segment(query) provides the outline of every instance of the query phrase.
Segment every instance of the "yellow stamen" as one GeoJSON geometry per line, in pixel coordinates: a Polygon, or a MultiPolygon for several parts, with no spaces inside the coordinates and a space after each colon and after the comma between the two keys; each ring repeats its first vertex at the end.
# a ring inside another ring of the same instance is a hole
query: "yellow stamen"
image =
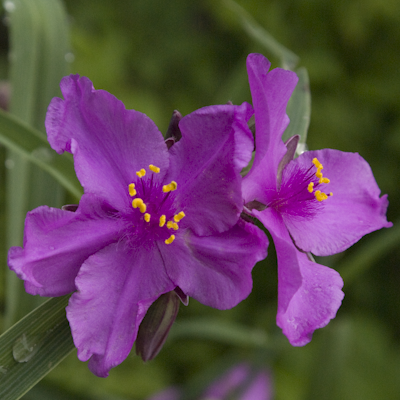
{"type": "Polygon", "coordinates": [[[129,184],[128,189],[129,187],[129,193],[131,197],[135,196],[137,193],[137,191],[135,189],[135,185],[136,184],[133,183],[129,184]]]}
{"type": "Polygon", "coordinates": [[[181,219],[185,217],[185,213],[182,211],[177,214],[175,215],[174,216],[173,218],[175,222],[179,222],[181,219]]]}
{"type": "Polygon", "coordinates": [[[134,183],[130,183],[128,187],[129,191],[129,194],[131,197],[136,196],[137,192],[135,188],[135,184],[134,183]]]}
{"type": "Polygon", "coordinates": [[[177,188],[177,183],[175,181],[171,181],[171,183],[167,185],[164,185],[162,189],[164,193],[165,193],[176,190],[177,188]]]}
{"type": "Polygon", "coordinates": [[[334,193],[330,192],[329,196],[333,196],[333,194],[334,193]]]}
{"type": "Polygon", "coordinates": [[[162,227],[164,226],[166,221],[166,217],[165,215],[161,215],[159,221],[159,226],[162,227]]]}
{"type": "Polygon", "coordinates": [[[174,222],[170,221],[168,221],[167,224],[167,228],[170,229],[178,230],[179,228],[178,224],[174,222]]]}
{"type": "Polygon", "coordinates": [[[149,168],[150,170],[155,173],[159,173],[160,172],[160,168],[155,166],[151,164],[150,163],[149,168]]]}
{"type": "Polygon", "coordinates": [[[146,222],[150,222],[151,215],[149,213],[145,213],[144,216],[144,218],[146,222]]]}
{"type": "Polygon", "coordinates": [[[169,238],[165,240],[166,245],[167,244],[171,244],[175,239],[175,235],[172,234],[169,238]]]}
{"type": "Polygon", "coordinates": [[[136,172],[136,175],[140,178],[144,177],[146,173],[145,169],[142,168],[141,170],[136,172]]]}
{"type": "Polygon", "coordinates": [[[315,175],[318,177],[316,178],[322,179],[323,175],[324,174],[322,174],[320,169],[318,169],[315,175]]]}
{"type": "Polygon", "coordinates": [[[321,177],[319,181],[319,183],[330,183],[330,180],[329,179],[325,177],[321,177]]]}
{"type": "Polygon", "coordinates": [[[316,169],[321,169],[319,170],[323,169],[323,167],[321,163],[319,162],[317,158],[315,158],[312,160],[313,164],[318,168],[316,169]]]}
{"type": "Polygon", "coordinates": [[[137,198],[133,200],[132,203],[133,208],[139,208],[141,213],[145,213],[146,211],[146,204],[144,204],[143,200],[139,198],[137,198]]]}
{"type": "Polygon", "coordinates": [[[328,195],[327,194],[322,192],[319,190],[318,189],[315,193],[315,196],[318,201],[323,201],[327,199],[328,197],[328,195]]]}
{"type": "Polygon", "coordinates": [[[310,194],[311,193],[313,192],[314,183],[312,182],[310,182],[308,186],[308,190],[310,194]]]}

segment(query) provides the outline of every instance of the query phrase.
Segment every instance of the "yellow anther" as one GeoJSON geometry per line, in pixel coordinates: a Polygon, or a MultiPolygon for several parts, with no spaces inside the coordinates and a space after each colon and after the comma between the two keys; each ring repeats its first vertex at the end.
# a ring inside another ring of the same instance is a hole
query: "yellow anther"
{"type": "Polygon", "coordinates": [[[322,174],[320,169],[318,169],[315,175],[320,179],[322,179],[323,175],[324,174],[322,174]]]}
{"type": "Polygon", "coordinates": [[[166,217],[165,215],[161,215],[159,221],[159,226],[162,227],[164,226],[166,221],[166,217]]]}
{"type": "Polygon", "coordinates": [[[330,180],[328,178],[322,177],[321,177],[319,181],[319,183],[330,183],[330,180]]]}
{"type": "Polygon", "coordinates": [[[171,244],[175,239],[175,235],[172,234],[169,238],[165,240],[166,245],[167,244],[171,244]]]}
{"type": "Polygon", "coordinates": [[[129,184],[128,189],[129,187],[129,193],[131,197],[132,195],[132,197],[136,195],[137,193],[137,191],[135,189],[135,185],[136,184],[133,183],[129,184]]]}
{"type": "Polygon", "coordinates": [[[315,196],[318,201],[323,201],[327,199],[328,197],[328,195],[324,193],[319,190],[318,189],[315,193],[315,196]]]}
{"type": "Polygon", "coordinates": [[[160,172],[160,168],[155,166],[151,164],[150,163],[149,168],[150,170],[155,173],[159,173],[160,172]]]}
{"type": "Polygon", "coordinates": [[[329,196],[333,196],[333,194],[334,193],[330,192],[329,196]]]}
{"type": "Polygon", "coordinates": [[[136,172],[136,175],[140,178],[144,177],[146,173],[145,169],[142,168],[141,170],[136,172]]]}
{"type": "Polygon", "coordinates": [[[172,221],[168,221],[167,224],[167,228],[170,229],[178,230],[179,228],[178,224],[172,221]]]}
{"type": "Polygon", "coordinates": [[[177,214],[175,215],[174,216],[173,218],[175,222],[179,222],[181,219],[185,217],[185,213],[182,211],[177,214]]]}
{"type": "Polygon", "coordinates": [[[314,184],[313,182],[310,182],[308,186],[308,190],[311,194],[313,192],[314,184]]]}
{"type": "Polygon", "coordinates": [[[319,162],[317,158],[314,158],[312,161],[313,163],[317,168],[318,169],[322,170],[323,168],[322,164],[319,162]]]}
{"type": "Polygon", "coordinates": [[[139,198],[137,198],[132,201],[132,207],[135,208],[139,208],[139,209],[141,213],[145,213],[146,211],[146,204],[144,204],[143,200],[139,198]]]}
{"type": "Polygon", "coordinates": [[[171,181],[171,183],[167,185],[164,185],[162,189],[164,193],[165,193],[176,190],[177,188],[177,183],[175,181],[171,181]]]}
{"type": "Polygon", "coordinates": [[[145,213],[144,216],[144,218],[146,222],[150,222],[151,215],[149,213],[145,213]]]}

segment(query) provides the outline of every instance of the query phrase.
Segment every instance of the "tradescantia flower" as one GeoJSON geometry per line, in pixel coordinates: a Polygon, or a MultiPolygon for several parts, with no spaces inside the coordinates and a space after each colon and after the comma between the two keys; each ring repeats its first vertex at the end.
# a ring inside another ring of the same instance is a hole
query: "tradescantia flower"
{"type": "Polygon", "coordinates": [[[298,140],[296,136],[283,143],[281,137],[289,121],[285,111],[288,100],[297,82],[296,73],[277,68],[269,72],[270,62],[260,54],[250,54],[247,60],[248,75],[255,113],[256,139],[256,150],[253,166],[243,181],[242,187],[246,211],[259,219],[271,234],[276,248],[278,261],[278,300],[277,323],[292,345],[301,346],[310,341],[314,330],[325,326],[336,314],[344,295],[342,291],[343,282],[338,272],[314,262],[310,253],[320,256],[330,255],[343,251],[356,242],[364,235],[375,230],[393,225],[386,221],[387,195],[380,197],[380,191],[367,162],[358,153],[347,153],[330,149],[306,152],[293,160],[298,140]]]}
{"type": "MultiPolygon", "coordinates": [[[[272,390],[271,377],[269,371],[265,369],[254,368],[247,363],[241,363],[235,365],[226,371],[206,388],[199,396],[191,397],[197,400],[270,400],[272,397],[272,390]]],[[[170,387],[152,396],[149,400],[181,400],[188,397],[178,387],[170,387]]]]}
{"type": "Polygon", "coordinates": [[[183,118],[178,125],[183,137],[168,149],[159,130],[147,116],[134,110],[126,110],[122,103],[106,91],[94,89],[91,80],[71,74],[60,82],[64,100],[56,97],[51,101],[46,118],[46,128],[50,145],[59,153],[66,151],[73,153],[76,173],[85,191],[77,208],[61,210],[42,206],[28,213],[26,218],[23,248],[14,247],[9,250],[8,264],[25,283],[26,292],[46,296],[59,296],[73,292],[67,308],[67,315],[80,361],[89,360],[89,369],[98,376],[107,376],[110,369],[123,361],[129,354],[140,324],[149,306],[161,295],[176,289],[209,306],[221,309],[233,307],[250,293],[252,285],[251,270],[255,263],[266,256],[267,238],[255,226],[238,219],[242,209],[240,169],[249,161],[253,145],[251,134],[245,126],[252,112],[251,106],[245,103],[240,106],[225,105],[205,107],[183,118]]]}

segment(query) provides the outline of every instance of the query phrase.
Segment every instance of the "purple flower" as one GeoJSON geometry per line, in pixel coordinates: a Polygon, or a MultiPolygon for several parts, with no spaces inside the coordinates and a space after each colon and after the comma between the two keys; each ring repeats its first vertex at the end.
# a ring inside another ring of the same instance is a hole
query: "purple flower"
{"type": "Polygon", "coordinates": [[[330,149],[306,152],[293,160],[298,140],[296,136],[283,143],[281,137],[289,121],[285,111],[287,103],[297,82],[297,77],[294,72],[278,69],[268,72],[271,63],[260,54],[251,54],[246,61],[255,114],[256,138],[256,151],[253,166],[243,181],[242,188],[247,211],[259,219],[272,235],[276,249],[278,261],[278,302],[277,323],[292,345],[301,346],[309,342],[315,329],[323,327],[335,316],[344,295],[341,290],[343,282],[338,272],[314,262],[310,253],[320,256],[330,255],[343,251],[356,242],[364,235],[375,230],[393,225],[386,220],[387,196],[380,197],[380,191],[367,162],[356,153],[347,153],[330,149]]]}
{"type": "Polygon", "coordinates": [[[60,296],[74,291],[67,308],[67,315],[80,361],[89,360],[89,369],[98,376],[106,377],[110,369],[123,361],[129,354],[140,324],[149,306],[161,295],[179,287],[182,292],[209,306],[221,309],[233,307],[249,294],[252,287],[251,270],[255,263],[266,256],[267,239],[260,229],[239,219],[242,207],[240,170],[251,156],[252,138],[245,125],[253,110],[248,104],[205,107],[183,118],[178,124],[183,138],[168,150],[161,133],[147,116],[134,110],[126,110],[122,103],[106,91],[94,89],[90,79],[72,75],[62,79],[61,88],[65,100],[54,98],[49,107],[46,119],[48,139],[53,149],[60,153],[68,151],[74,155],[75,171],[85,191],[75,212],[42,206],[28,213],[26,218],[23,248],[14,247],[9,250],[9,265],[25,283],[27,292],[44,296],[60,296]]]}
{"type": "MultiPolygon", "coordinates": [[[[196,399],[203,400],[226,400],[230,399],[241,400],[270,400],[272,397],[272,387],[270,373],[264,369],[255,369],[246,363],[242,363],[233,366],[204,390],[196,399]]],[[[158,393],[147,400],[178,400],[186,398],[180,389],[175,387],[170,387],[163,391],[158,393]]]]}
{"type": "Polygon", "coordinates": [[[272,393],[270,375],[266,370],[261,370],[255,371],[248,363],[242,363],[237,365],[236,365],[230,369],[207,389],[201,398],[213,400],[237,399],[238,400],[270,400],[272,393]]]}

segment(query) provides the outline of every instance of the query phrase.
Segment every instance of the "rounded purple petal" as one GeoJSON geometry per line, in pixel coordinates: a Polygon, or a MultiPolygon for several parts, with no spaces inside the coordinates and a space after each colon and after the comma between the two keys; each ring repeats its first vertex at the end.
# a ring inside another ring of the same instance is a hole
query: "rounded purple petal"
{"type": "Polygon", "coordinates": [[[19,277],[25,281],[26,291],[31,294],[38,294],[42,296],[59,296],[75,291],[75,278],[83,262],[92,254],[111,243],[118,240],[121,225],[119,221],[109,216],[110,209],[106,204],[92,195],[84,195],[76,212],[73,212],[42,206],[28,213],[25,221],[24,242],[24,248],[16,247],[11,248],[8,255],[8,264],[11,270],[15,271],[19,277]]]}
{"type": "Polygon", "coordinates": [[[182,133],[182,139],[170,148],[170,158],[171,166],[166,180],[173,180],[177,182],[176,201],[186,214],[185,224],[199,235],[207,235],[217,232],[222,232],[232,227],[237,221],[243,206],[241,192],[241,179],[240,172],[244,164],[251,158],[252,144],[247,132],[242,131],[244,122],[251,114],[251,106],[245,103],[241,106],[226,105],[205,107],[186,116],[181,120],[179,126],[182,133]],[[241,144],[242,149],[238,150],[241,144]]]}
{"type": "Polygon", "coordinates": [[[108,376],[109,370],[122,362],[128,355],[136,338],[139,325],[151,303],[164,293],[173,290],[175,286],[169,279],[163,267],[162,259],[155,246],[152,250],[139,248],[126,248],[124,241],[110,245],[87,259],[80,270],[76,280],[77,292],[72,295],[67,310],[67,317],[69,321],[75,345],[78,349],[78,358],[82,361],[89,360],[89,368],[96,375],[102,377],[108,376]]]}
{"type": "MultiPolygon", "coordinates": [[[[245,381],[249,379],[249,375],[251,371],[250,365],[246,363],[242,363],[232,367],[208,387],[204,394],[204,399],[223,399],[227,398],[230,394],[234,393],[243,385],[245,381]]],[[[258,400],[258,398],[253,399],[258,400]]]]}
{"type": "Polygon", "coordinates": [[[119,210],[123,206],[126,195],[127,188],[136,172],[153,164],[160,168],[163,175],[168,167],[168,153],[163,137],[154,123],[145,114],[132,110],[126,110],[122,102],[109,93],[103,90],[95,90],[92,83],[88,78],[71,75],[62,79],[60,86],[65,100],[54,97],[49,106],[45,123],[49,142],[53,149],[60,153],[67,151],[74,153],[75,171],[86,193],[93,193],[102,197],[119,210]]]}
{"type": "Polygon", "coordinates": [[[312,161],[315,156],[323,166],[323,176],[330,179],[330,183],[321,185],[324,192],[328,193],[332,192],[332,196],[321,202],[318,211],[313,213],[312,217],[306,215],[302,218],[300,209],[296,219],[290,215],[282,214],[286,225],[296,244],[300,249],[322,256],[338,253],[348,248],[366,234],[379,229],[393,225],[386,220],[386,211],[388,204],[387,195],[380,197],[380,190],[375,180],[371,169],[366,161],[358,153],[347,153],[330,149],[306,152],[290,163],[304,169],[310,168],[312,161]]]}
{"type": "Polygon", "coordinates": [[[249,223],[239,220],[238,224],[228,231],[212,236],[200,237],[188,230],[172,244],[167,246],[160,246],[160,251],[164,260],[167,272],[170,278],[183,292],[204,304],[219,309],[225,309],[232,308],[249,295],[252,288],[252,282],[251,271],[255,263],[265,258],[267,254],[268,241],[266,235],[257,227],[249,223]]]}
{"type": "Polygon", "coordinates": [[[309,260],[306,254],[297,250],[291,239],[280,215],[271,208],[261,212],[254,212],[259,219],[269,231],[274,240],[278,261],[278,301],[277,324],[293,346],[302,346],[311,341],[314,330],[326,326],[332,318],[334,318],[344,296],[341,290],[343,282],[339,274],[334,270],[309,260]]]}
{"type": "Polygon", "coordinates": [[[240,400],[268,400],[272,399],[273,392],[272,389],[271,377],[269,373],[264,370],[260,370],[257,374],[251,381],[246,389],[240,397],[240,400]]]}
{"type": "Polygon", "coordinates": [[[269,72],[270,63],[262,54],[250,54],[247,59],[247,69],[255,117],[256,135],[256,151],[253,166],[243,182],[243,187],[246,203],[259,197],[258,189],[265,187],[276,189],[278,164],[286,152],[286,148],[281,138],[289,122],[286,112],[287,103],[298,81],[297,75],[293,72],[277,68],[269,72]]]}

